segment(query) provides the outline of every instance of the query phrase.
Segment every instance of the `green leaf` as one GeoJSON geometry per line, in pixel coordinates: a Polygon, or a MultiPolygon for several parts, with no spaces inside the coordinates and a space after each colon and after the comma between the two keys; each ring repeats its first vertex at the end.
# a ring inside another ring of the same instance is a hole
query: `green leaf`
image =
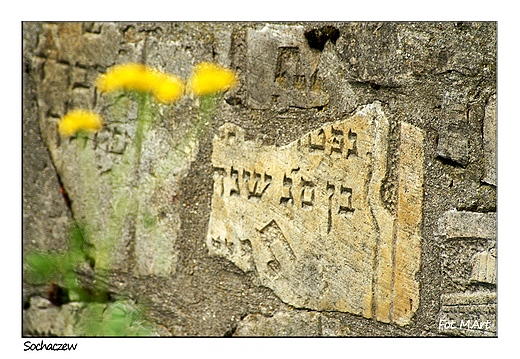
{"type": "Polygon", "coordinates": [[[60,280],[65,269],[68,269],[68,259],[66,255],[49,253],[29,253],[24,259],[27,270],[27,280],[35,284],[41,284],[47,282],[60,280]]]}

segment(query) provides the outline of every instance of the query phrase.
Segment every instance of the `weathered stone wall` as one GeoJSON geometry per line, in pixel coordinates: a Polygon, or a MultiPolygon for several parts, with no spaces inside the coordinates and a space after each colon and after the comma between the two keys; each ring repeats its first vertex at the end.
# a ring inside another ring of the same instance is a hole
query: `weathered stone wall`
{"type": "MultiPolygon", "coordinates": [[[[74,220],[89,220],[98,254],[95,266],[106,274],[111,298],[125,297],[142,305],[155,334],[169,336],[437,336],[442,335],[496,336],[497,239],[496,234],[496,23],[432,23],[23,23],[23,250],[67,250],[67,231],[74,220]],[[137,99],[132,95],[109,95],[96,92],[95,79],[113,65],[132,61],[143,63],[187,79],[195,63],[209,60],[237,71],[240,85],[224,94],[216,106],[213,119],[197,137],[191,134],[198,117],[199,101],[188,96],[171,105],[153,104],[154,121],[143,139],[143,150],[136,162],[129,148],[137,130],[137,99]],[[60,117],[73,108],[87,108],[102,114],[107,123],[89,145],[89,158],[78,156],[79,140],[60,138],[55,127],[60,117]],[[106,233],[114,234],[113,246],[103,247],[106,233]],[[117,212],[132,207],[131,215],[117,212]],[[453,320],[455,326],[440,325],[453,320]]],[[[23,281],[24,334],[81,334],[81,311],[92,305],[111,307],[113,302],[50,304],[46,284],[36,285],[23,281]]],[[[91,267],[79,273],[87,286],[93,280],[91,267]]]]}

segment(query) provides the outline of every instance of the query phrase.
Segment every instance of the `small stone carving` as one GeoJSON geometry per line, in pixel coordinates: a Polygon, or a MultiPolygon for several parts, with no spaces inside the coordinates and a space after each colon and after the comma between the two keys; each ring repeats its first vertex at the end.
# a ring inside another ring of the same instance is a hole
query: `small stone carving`
{"type": "Polygon", "coordinates": [[[248,48],[247,55],[248,77],[247,75],[248,106],[258,109],[283,108],[291,107],[306,108],[321,107],[327,104],[329,99],[327,94],[321,90],[321,85],[318,75],[318,63],[320,51],[311,48],[304,34],[304,28],[300,26],[277,25],[269,24],[261,30],[249,30],[247,36],[248,48]]]}

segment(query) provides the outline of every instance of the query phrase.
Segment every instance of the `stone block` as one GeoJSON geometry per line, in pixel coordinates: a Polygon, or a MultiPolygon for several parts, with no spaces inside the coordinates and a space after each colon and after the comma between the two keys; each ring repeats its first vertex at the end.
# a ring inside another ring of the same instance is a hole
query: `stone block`
{"type": "Polygon", "coordinates": [[[387,174],[388,137],[389,123],[378,103],[364,107],[352,116],[326,125],[283,147],[265,146],[255,140],[245,140],[246,132],[232,123],[223,125],[213,141],[214,191],[206,244],[210,254],[227,258],[243,270],[255,272],[259,284],[271,288],[285,302],[299,308],[348,312],[386,322],[393,322],[403,325],[409,322],[419,303],[419,287],[415,277],[420,265],[420,245],[422,218],[423,178],[423,131],[406,123],[400,123],[399,154],[396,171],[397,204],[394,209],[382,200],[383,181],[389,180],[387,174]]]}
{"type": "Polygon", "coordinates": [[[447,120],[446,124],[439,131],[439,137],[437,149],[437,154],[439,157],[451,162],[465,167],[469,162],[469,140],[468,142],[469,135],[467,127],[467,122],[464,113],[455,112],[453,113],[446,114],[447,117],[454,117],[447,120]]]}
{"type": "Polygon", "coordinates": [[[494,240],[496,239],[497,228],[496,219],[497,221],[496,212],[483,213],[460,211],[450,211],[445,213],[439,220],[439,235],[446,239],[463,238],[474,238],[494,240]]]}
{"type": "Polygon", "coordinates": [[[495,248],[490,250],[477,253],[472,258],[473,270],[469,281],[481,283],[496,284],[496,252],[495,248]]]}
{"type": "Polygon", "coordinates": [[[300,26],[277,25],[269,24],[260,30],[249,29],[247,35],[247,103],[249,107],[256,109],[285,108],[290,107],[306,108],[321,107],[328,103],[328,96],[321,88],[321,84],[317,73],[317,69],[320,51],[315,49],[311,49],[304,34],[304,28],[300,26]]]}

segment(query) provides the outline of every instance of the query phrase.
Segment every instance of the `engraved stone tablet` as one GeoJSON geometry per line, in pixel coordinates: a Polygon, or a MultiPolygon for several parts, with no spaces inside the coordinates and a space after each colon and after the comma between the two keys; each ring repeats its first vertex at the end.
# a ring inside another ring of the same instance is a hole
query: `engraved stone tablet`
{"type": "Polygon", "coordinates": [[[423,174],[423,131],[409,124],[400,123],[397,149],[398,159],[390,162],[387,157],[389,124],[378,103],[366,106],[351,117],[324,126],[283,147],[265,146],[255,140],[245,140],[245,133],[239,126],[224,124],[213,142],[214,189],[207,241],[208,253],[226,258],[245,271],[254,271],[260,284],[270,288],[285,302],[296,307],[319,310],[348,312],[386,322],[393,322],[403,325],[409,322],[419,303],[419,288],[415,276],[420,264],[420,231],[422,220],[423,174]],[[393,206],[383,201],[384,183],[395,188],[397,201],[393,206]],[[387,163],[395,163],[394,176],[388,176],[387,163]]]}

